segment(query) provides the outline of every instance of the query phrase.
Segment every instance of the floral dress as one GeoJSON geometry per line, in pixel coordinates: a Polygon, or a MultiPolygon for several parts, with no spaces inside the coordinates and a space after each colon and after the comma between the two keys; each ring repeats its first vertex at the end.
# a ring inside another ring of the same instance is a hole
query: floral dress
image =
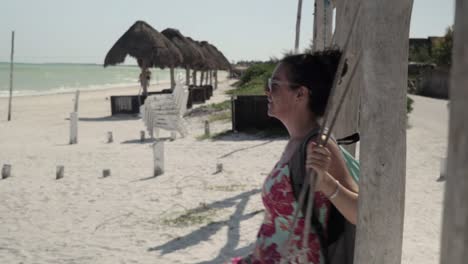
{"type": "MultiPolygon", "coordinates": [[[[260,228],[254,250],[248,257],[231,259],[233,264],[243,264],[247,263],[260,264],[280,263],[281,259],[280,253],[287,241],[290,228],[292,224],[294,212],[298,205],[293,193],[292,187],[290,182],[289,169],[288,165],[278,163],[266,179],[262,189],[262,200],[266,210],[263,223],[260,228]]],[[[302,249],[303,231],[305,227],[304,217],[300,211],[298,224],[294,232],[291,243],[288,248],[289,252],[289,263],[302,263],[299,258],[304,250],[302,249]]],[[[322,192],[315,192],[314,197],[314,207],[325,234],[329,215],[329,211],[331,204],[322,192]]],[[[320,264],[326,263],[320,249],[320,242],[313,225],[309,234],[309,249],[307,253],[307,263],[320,264]]]]}

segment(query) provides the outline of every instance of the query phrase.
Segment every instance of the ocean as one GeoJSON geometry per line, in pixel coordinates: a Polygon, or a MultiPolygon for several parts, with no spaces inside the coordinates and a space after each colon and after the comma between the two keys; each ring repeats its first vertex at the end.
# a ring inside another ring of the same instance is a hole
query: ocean
{"type": "MultiPolygon", "coordinates": [[[[135,66],[110,66],[105,69],[102,65],[92,64],[47,64],[14,63],[13,88],[13,96],[36,95],[70,92],[78,90],[91,90],[130,86],[139,86],[138,77],[140,73],[139,67],[135,66]]],[[[9,96],[10,69],[10,63],[0,62],[0,97],[5,97],[9,96]]],[[[170,80],[169,70],[152,68],[152,77],[151,84],[156,84],[160,82],[166,82],[170,80]]],[[[183,70],[175,71],[177,72],[183,72],[183,70]]]]}

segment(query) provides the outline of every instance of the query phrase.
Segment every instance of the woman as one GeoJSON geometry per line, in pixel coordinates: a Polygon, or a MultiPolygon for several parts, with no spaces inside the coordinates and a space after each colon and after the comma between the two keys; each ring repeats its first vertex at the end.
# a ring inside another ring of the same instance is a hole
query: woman
{"type": "MultiPolygon", "coordinates": [[[[308,263],[320,264],[325,263],[319,236],[313,225],[311,229],[308,248],[302,248],[305,220],[302,212],[294,233],[293,240],[287,247],[287,256],[280,255],[285,247],[289,232],[291,232],[294,211],[298,205],[292,189],[288,162],[309,133],[319,127],[319,120],[324,114],[330,92],[341,55],[341,51],[326,51],[321,53],[293,55],[286,57],[280,61],[268,82],[266,93],[268,97],[268,115],[279,119],[287,129],[290,137],[282,156],[266,180],[262,189],[262,199],[265,206],[265,217],[258,233],[254,250],[248,257],[233,259],[231,263],[279,263],[283,259],[287,257],[289,262],[302,263],[299,258],[305,250],[308,263]]],[[[319,224],[326,235],[328,219],[332,205],[351,223],[356,224],[357,210],[358,187],[351,176],[339,149],[334,141],[330,140],[326,147],[318,147],[312,139],[307,147],[307,154],[305,166],[307,170],[315,170],[317,177],[314,196],[314,205],[319,224]]]]}

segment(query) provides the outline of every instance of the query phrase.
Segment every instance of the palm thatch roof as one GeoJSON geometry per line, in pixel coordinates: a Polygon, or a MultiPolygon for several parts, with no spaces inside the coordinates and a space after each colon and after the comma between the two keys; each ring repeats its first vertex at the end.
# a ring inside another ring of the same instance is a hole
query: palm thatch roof
{"type": "Polygon", "coordinates": [[[193,38],[187,37],[186,39],[194,44],[202,53],[204,57],[204,59],[202,63],[193,69],[198,70],[209,70],[216,69],[217,67],[217,62],[215,58],[211,52],[210,52],[206,46],[201,45],[201,43],[192,39],[193,38]]]}
{"type": "Polygon", "coordinates": [[[182,61],[182,54],[176,46],[162,34],[145,22],[143,21],[138,21],[128,29],[117,41],[109,51],[105,57],[104,66],[115,65],[124,62],[127,55],[129,55],[136,58],[140,67],[157,67],[161,68],[170,67],[177,67],[181,65],[182,61]]]}
{"type": "Polygon", "coordinates": [[[231,64],[228,59],[224,56],[224,54],[220,51],[212,44],[208,43],[212,48],[217,55],[217,57],[219,61],[220,67],[219,69],[221,70],[225,70],[227,71],[231,69],[231,64]]]}
{"type": "Polygon", "coordinates": [[[215,47],[211,44],[206,41],[201,41],[200,43],[202,47],[206,49],[211,55],[216,65],[215,69],[222,70],[229,70],[230,68],[230,64],[229,62],[221,52],[215,47]]]}
{"type": "Polygon", "coordinates": [[[171,28],[167,28],[161,32],[164,36],[170,40],[180,51],[182,55],[183,59],[182,65],[189,68],[200,68],[205,62],[205,58],[203,53],[197,45],[193,42],[189,40],[181,34],[179,30],[171,28]]]}

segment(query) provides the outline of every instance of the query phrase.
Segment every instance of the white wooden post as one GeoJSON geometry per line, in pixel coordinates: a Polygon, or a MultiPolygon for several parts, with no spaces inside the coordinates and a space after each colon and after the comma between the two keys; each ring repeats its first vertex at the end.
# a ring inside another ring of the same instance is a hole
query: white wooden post
{"type": "Polygon", "coordinates": [[[154,174],[152,175],[155,177],[163,174],[164,172],[164,141],[156,141],[153,145],[154,174]]]}
{"type": "Polygon", "coordinates": [[[2,179],[5,179],[11,177],[11,165],[9,164],[4,164],[3,168],[2,169],[2,179]]]}
{"type": "Polygon", "coordinates": [[[70,144],[77,144],[78,142],[78,115],[76,112],[72,112],[71,114],[70,112],[70,144]]]}
{"type": "Polygon", "coordinates": [[[75,94],[74,105],[74,112],[78,113],[79,107],[79,98],[80,92],[78,89],[75,94]]]}
{"type": "Polygon", "coordinates": [[[205,136],[208,137],[210,136],[210,130],[209,121],[207,120],[205,120],[204,125],[205,136]]]}
{"type": "Polygon", "coordinates": [[[105,178],[111,176],[111,170],[109,169],[104,169],[102,172],[102,177],[105,178]]]}
{"type": "Polygon", "coordinates": [[[12,120],[11,119],[12,98],[13,84],[13,73],[14,69],[13,65],[14,55],[14,45],[15,33],[16,32],[12,31],[11,47],[11,51],[10,70],[10,83],[9,97],[8,116],[8,121],[12,120]]]}
{"type": "Polygon", "coordinates": [[[440,264],[463,264],[467,263],[468,255],[468,165],[468,124],[466,121],[466,114],[468,110],[468,0],[457,0],[456,4],[452,61],[450,95],[449,139],[448,142],[448,173],[445,185],[445,194],[442,231],[441,255],[440,264]]]}
{"type": "Polygon", "coordinates": [[[60,165],[59,164],[56,168],[56,180],[62,179],[64,176],[64,166],[60,165]]]}
{"type": "Polygon", "coordinates": [[[177,136],[175,131],[171,131],[171,137],[170,135],[171,140],[175,140],[177,136]]]}
{"type": "Polygon", "coordinates": [[[107,143],[112,143],[113,141],[113,134],[110,130],[108,133],[107,131],[107,143]]]}
{"type": "Polygon", "coordinates": [[[361,125],[362,139],[360,151],[361,171],[359,186],[359,200],[354,263],[374,263],[401,264],[404,215],[406,158],[406,102],[409,25],[412,7],[412,0],[389,1],[385,0],[362,1],[363,35],[363,69],[365,73],[363,79],[362,121],[361,125]]]}

